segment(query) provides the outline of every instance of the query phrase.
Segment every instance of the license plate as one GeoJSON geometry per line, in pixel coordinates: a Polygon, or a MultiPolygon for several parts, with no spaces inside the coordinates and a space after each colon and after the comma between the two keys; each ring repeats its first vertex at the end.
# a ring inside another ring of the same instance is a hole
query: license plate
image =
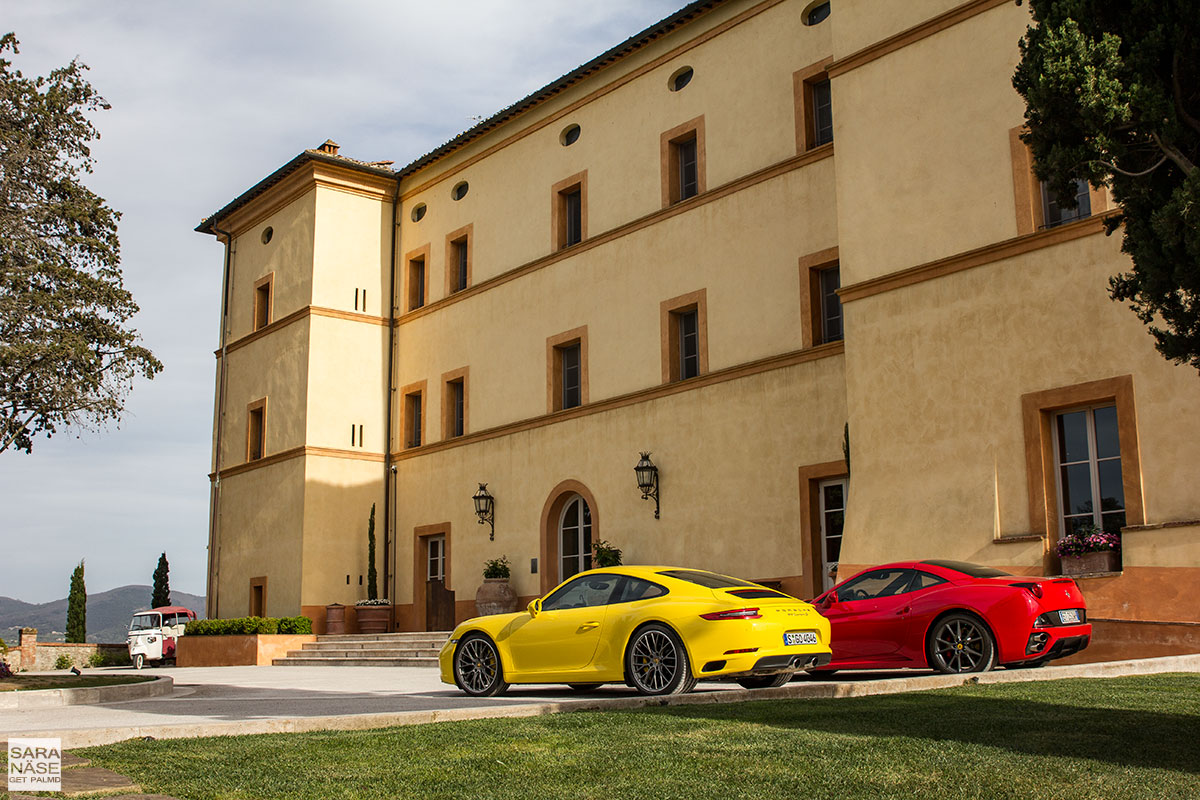
{"type": "Polygon", "coordinates": [[[1068,624],[1076,624],[1080,622],[1079,610],[1071,610],[1062,610],[1059,612],[1060,618],[1060,622],[1065,625],[1068,624]]]}
{"type": "Polygon", "coordinates": [[[813,631],[804,631],[800,632],[788,632],[784,634],[784,640],[785,646],[810,645],[814,645],[818,643],[817,634],[813,631]]]}

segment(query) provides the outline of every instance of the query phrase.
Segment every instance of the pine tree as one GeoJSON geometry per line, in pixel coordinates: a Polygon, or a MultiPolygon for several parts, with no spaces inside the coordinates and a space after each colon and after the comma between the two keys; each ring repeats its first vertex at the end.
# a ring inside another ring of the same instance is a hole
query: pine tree
{"type": "Polygon", "coordinates": [[[376,541],[375,532],[375,505],[373,502],[371,510],[368,527],[368,542],[369,550],[368,573],[368,600],[376,600],[378,596],[377,585],[377,574],[375,562],[376,541]]]}
{"type": "Polygon", "coordinates": [[[84,577],[84,563],[81,559],[80,564],[75,568],[71,576],[68,602],[65,641],[69,643],[84,643],[86,639],[86,591],[84,577]]]}
{"type": "Polygon", "coordinates": [[[160,555],[157,566],[153,574],[153,586],[151,607],[155,608],[170,605],[169,564],[165,552],[160,555]]]}

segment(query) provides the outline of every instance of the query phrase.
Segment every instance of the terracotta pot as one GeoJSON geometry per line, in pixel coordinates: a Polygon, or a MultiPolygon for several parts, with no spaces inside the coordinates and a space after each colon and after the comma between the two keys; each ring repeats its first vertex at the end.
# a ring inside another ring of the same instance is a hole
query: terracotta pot
{"type": "Polygon", "coordinates": [[[1087,552],[1079,557],[1066,556],[1061,558],[1063,575],[1075,575],[1114,572],[1120,571],[1120,554],[1116,551],[1087,552]]]}
{"type": "Polygon", "coordinates": [[[330,634],[346,634],[345,606],[335,603],[326,606],[325,633],[330,634]]]}
{"type": "Polygon", "coordinates": [[[388,605],[363,605],[355,607],[359,632],[365,634],[384,633],[390,630],[392,606],[388,605]]]}
{"type": "Polygon", "coordinates": [[[518,597],[506,578],[485,578],[483,583],[477,590],[475,602],[477,614],[481,616],[515,612],[518,606],[518,597]]]}

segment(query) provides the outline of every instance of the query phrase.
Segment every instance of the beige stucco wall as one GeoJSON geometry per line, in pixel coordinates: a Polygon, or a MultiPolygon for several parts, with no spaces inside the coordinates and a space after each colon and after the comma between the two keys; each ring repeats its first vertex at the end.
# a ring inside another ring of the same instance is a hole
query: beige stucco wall
{"type": "Polygon", "coordinates": [[[1007,3],[837,77],[832,83],[843,287],[1017,235],[1009,130],[1023,123],[1024,105],[1009,81],[1019,57],[1017,42],[1025,29],[1027,10],[1007,3]]]}
{"type": "Polygon", "coordinates": [[[381,316],[388,316],[389,266],[391,241],[389,227],[391,199],[352,193],[344,190],[319,186],[316,190],[316,218],[313,254],[310,261],[313,277],[312,304],[322,307],[381,316]],[[355,289],[360,290],[357,310],[355,306],[355,289]],[[367,293],[363,304],[362,289],[367,293]]]}
{"type": "Polygon", "coordinates": [[[335,448],[373,454],[384,453],[385,429],[387,330],[385,326],[314,315],[307,322],[310,328],[307,381],[308,404],[316,413],[308,414],[305,442],[312,446],[335,448]],[[362,426],[362,442],[356,434],[352,445],[350,428],[352,424],[362,426]]]}
{"type": "MultiPolygon", "coordinates": [[[[905,557],[939,557],[1007,564],[1040,565],[1042,542],[991,545],[992,536],[1028,534],[1031,527],[1021,400],[1023,394],[1125,375],[1133,376],[1147,523],[1200,518],[1192,460],[1200,433],[1200,404],[1193,371],[1164,362],[1138,319],[1107,297],[1107,276],[1124,267],[1117,239],[1099,234],[847,304],[847,369],[853,474],[843,561],[857,565],[905,557]]],[[[1160,566],[1195,560],[1159,546],[1160,566]]],[[[1180,531],[1187,552],[1198,550],[1195,539],[1180,531]]],[[[1138,533],[1135,542],[1153,537],[1138,533]]]]}
{"type": "Polygon", "coordinates": [[[367,531],[371,505],[376,503],[376,561],[380,597],[387,596],[383,583],[385,519],[384,514],[384,466],[382,461],[360,461],[342,458],[312,456],[305,459],[303,558],[305,566],[302,591],[302,605],[325,605],[336,602],[348,605],[367,597],[368,543],[367,531]]]}
{"type": "Polygon", "coordinates": [[[601,74],[430,168],[405,179],[401,218],[402,254],[431,243],[429,283],[431,301],[445,295],[445,235],[468,224],[474,224],[473,279],[475,283],[551,253],[551,186],[572,175],[588,169],[588,234],[594,236],[662,208],[660,134],[704,114],[708,189],[796,155],[792,73],[830,54],[828,27],[801,25],[798,11],[802,4],[794,1],[778,4],[719,35],[685,51],[544,127],[536,127],[570,104],[684,45],[754,4],[732,3],[601,74]],[[534,131],[464,169],[459,166],[523,127],[534,131]],[[679,67],[691,65],[696,75],[681,92],[668,91],[668,79],[679,67]],[[580,124],[581,138],[569,147],[560,146],[559,135],[568,124],[580,124]],[[461,180],[468,180],[471,190],[461,201],[452,201],[449,190],[461,180]],[[427,203],[428,213],[418,224],[410,221],[411,209],[418,203],[427,203]],[[413,190],[436,180],[425,190],[413,190]]]}
{"type": "Polygon", "coordinates": [[[598,525],[594,535],[623,549],[625,563],[660,563],[706,568],[762,579],[801,575],[798,466],[840,458],[845,409],[840,355],[727,382],[398,462],[398,603],[410,602],[413,531],[418,526],[451,522],[451,586],[460,601],[473,599],[485,560],[505,554],[513,564],[513,586],[520,595],[540,594],[540,573],[556,566],[540,564],[538,576],[529,574],[529,559],[540,556],[540,516],[553,488],[568,478],[583,483],[596,498],[598,525]],[[651,502],[642,500],[632,471],[641,449],[649,449],[660,470],[662,518],[655,521],[651,502]],[[477,525],[470,496],[484,480],[496,500],[496,539],[489,542],[487,527],[477,525]]]}
{"type": "Polygon", "coordinates": [[[966,4],[961,0],[909,0],[905,2],[880,2],[876,0],[837,0],[827,21],[831,31],[838,58],[844,58],[889,37],[898,34],[946,12],[966,4]]]}
{"type": "MultiPolygon", "coordinates": [[[[707,291],[708,368],[713,371],[801,348],[799,256],[835,245],[836,221],[832,204],[823,201],[832,194],[833,162],[826,158],[683,214],[662,220],[636,232],[401,325],[398,332],[397,387],[428,379],[427,410],[441,409],[441,374],[470,365],[470,431],[546,414],[547,337],[587,325],[589,398],[592,402],[661,384],[662,376],[660,303],[700,288],[707,291]],[[737,234],[713,236],[711,232],[724,230],[737,234]]],[[[441,438],[436,412],[426,429],[430,440],[441,438]]]]}

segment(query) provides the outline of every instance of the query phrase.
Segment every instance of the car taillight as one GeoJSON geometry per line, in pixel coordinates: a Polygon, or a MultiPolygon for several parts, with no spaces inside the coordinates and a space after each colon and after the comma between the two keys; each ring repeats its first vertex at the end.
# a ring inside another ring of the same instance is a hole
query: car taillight
{"type": "Polygon", "coordinates": [[[739,609],[708,613],[700,615],[704,619],[713,621],[720,620],[755,619],[761,618],[758,608],[743,608],[739,609]]]}
{"type": "Polygon", "coordinates": [[[1021,583],[1015,583],[1011,586],[1023,588],[1037,598],[1043,598],[1043,591],[1041,586],[1039,583],[1029,582],[1023,582],[1021,583]]]}

